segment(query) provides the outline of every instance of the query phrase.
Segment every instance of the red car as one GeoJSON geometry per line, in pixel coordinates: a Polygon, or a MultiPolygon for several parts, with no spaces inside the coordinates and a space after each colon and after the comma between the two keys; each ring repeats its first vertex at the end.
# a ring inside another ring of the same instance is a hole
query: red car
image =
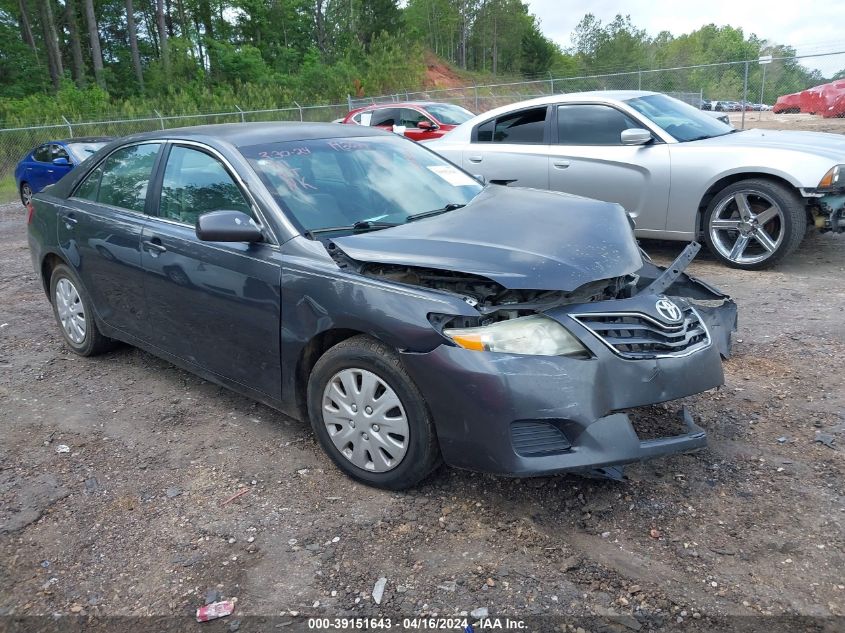
{"type": "Polygon", "coordinates": [[[343,119],[342,123],[364,125],[398,132],[404,127],[404,135],[417,141],[439,138],[458,125],[472,118],[474,114],[462,107],[452,104],[432,102],[405,102],[401,103],[388,103],[371,105],[353,110],[343,119]]]}

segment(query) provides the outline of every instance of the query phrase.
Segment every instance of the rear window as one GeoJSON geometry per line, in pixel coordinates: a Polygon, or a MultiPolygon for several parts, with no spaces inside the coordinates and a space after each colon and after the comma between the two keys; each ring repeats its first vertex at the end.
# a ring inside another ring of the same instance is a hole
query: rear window
{"type": "Polygon", "coordinates": [[[533,108],[503,115],[494,120],[486,122],[477,128],[477,142],[486,142],[520,144],[540,144],[544,142],[545,121],[547,108],[545,107],[533,108]]]}

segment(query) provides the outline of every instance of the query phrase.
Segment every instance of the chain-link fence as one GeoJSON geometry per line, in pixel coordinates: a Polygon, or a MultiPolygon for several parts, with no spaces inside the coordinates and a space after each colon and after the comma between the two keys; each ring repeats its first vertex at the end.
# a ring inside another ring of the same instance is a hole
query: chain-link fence
{"type": "MultiPolygon", "coordinates": [[[[769,109],[779,96],[800,91],[823,81],[805,69],[823,64],[827,68],[845,69],[845,51],[799,57],[773,58],[649,70],[586,74],[568,77],[547,76],[526,81],[470,85],[421,91],[410,91],[364,98],[349,98],[342,104],[300,106],[296,104],[278,109],[246,110],[236,107],[234,111],[197,114],[162,114],[156,111],[140,118],[96,121],[71,121],[64,119],[53,124],[0,129],[0,203],[18,198],[19,186],[14,177],[15,165],[27,151],[50,140],[94,136],[121,136],[144,131],[206,124],[257,121],[331,121],[343,117],[349,110],[369,104],[419,100],[450,102],[478,113],[518,101],[547,95],[595,90],[647,90],[666,93],[693,105],[728,112],[734,125],[740,128],[758,124],[773,116],[769,109]]],[[[790,127],[800,119],[806,127],[806,119],[783,114],[774,121],[775,126],[790,127]]],[[[839,119],[840,127],[808,128],[845,132],[845,119],[839,119]]]]}

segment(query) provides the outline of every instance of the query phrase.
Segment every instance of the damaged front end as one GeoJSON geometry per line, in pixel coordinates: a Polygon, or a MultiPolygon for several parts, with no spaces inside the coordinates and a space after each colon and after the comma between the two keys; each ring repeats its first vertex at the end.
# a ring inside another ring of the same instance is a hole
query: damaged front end
{"type": "Polygon", "coordinates": [[[570,471],[617,477],[621,465],[664,455],[697,450],[706,445],[706,435],[685,410],[682,416],[685,431],[674,436],[640,440],[625,410],[681,398],[720,386],[723,382],[721,357],[728,357],[737,321],[737,307],[729,296],[683,272],[701,247],[694,242],[666,269],[653,264],[643,252],[639,268],[633,266],[612,277],[587,281],[570,290],[529,287],[524,275],[517,287],[508,287],[505,279],[401,262],[353,259],[339,244],[329,244],[329,251],[340,267],[370,278],[447,293],[471,307],[460,314],[429,312],[429,321],[443,336],[443,344],[428,352],[402,352],[402,362],[423,394],[434,419],[444,461],[456,467],[507,475],[528,476],[570,471]]]}

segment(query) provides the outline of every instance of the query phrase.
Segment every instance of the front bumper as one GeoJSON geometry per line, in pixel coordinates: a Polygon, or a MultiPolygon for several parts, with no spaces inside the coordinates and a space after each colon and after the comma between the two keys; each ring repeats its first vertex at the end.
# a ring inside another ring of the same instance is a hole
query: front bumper
{"type": "Polygon", "coordinates": [[[427,353],[402,353],[403,365],[421,390],[433,416],[443,457],[450,466],[504,475],[527,476],[597,469],[705,447],[706,435],[686,414],[687,434],[641,442],[623,409],[668,401],[711,389],[724,383],[719,348],[713,343],[689,355],[637,360],[622,359],[572,323],[566,325],[590,347],[592,359],[532,356],[474,351],[443,345],[427,353]],[[566,439],[551,443],[554,451],[517,452],[514,427],[529,428],[557,429],[566,439]]]}

